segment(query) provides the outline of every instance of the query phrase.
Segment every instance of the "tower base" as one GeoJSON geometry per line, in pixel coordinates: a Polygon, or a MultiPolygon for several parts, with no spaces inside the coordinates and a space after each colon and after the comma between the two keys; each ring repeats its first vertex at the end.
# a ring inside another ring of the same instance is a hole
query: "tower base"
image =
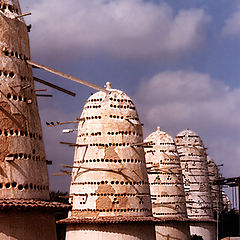
{"type": "Polygon", "coordinates": [[[50,212],[34,211],[18,211],[10,210],[12,211],[0,212],[0,239],[3,240],[10,240],[8,239],[15,240],[40,240],[47,239],[56,240],[57,238],[56,233],[55,218],[54,214],[50,212]]]}
{"type": "Polygon", "coordinates": [[[56,227],[55,215],[55,211],[64,209],[69,210],[71,207],[65,204],[44,201],[26,200],[0,200],[0,240],[5,240],[57,240],[56,227]]]}
{"type": "Polygon", "coordinates": [[[80,239],[95,240],[103,240],[101,239],[108,240],[156,240],[155,233],[155,227],[153,222],[149,221],[143,221],[127,219],[126,220],[122,219],[120,221],[117,217],[116,219],[105,219],[103,220],[89,219],[89,221],[85,219],[82,221],[78,219],[67,219],[59,222],[67,225],[66,230],[66,240],[76,240],[80,239]]]}
{"type": "Polygon", "coordinates": [[[165,222],[157,223],[155,227],[156,235],[156,240],[190,240],[190,235],[189,222],[187,221],[173,221],[169,222],[167,221],[165,222]]]}
{"type": "Polygon", "coordinates": [[[191,221],[190,224],[190,230],[191,236],[193,235],[197,235],[202,237],[205,240],[217,240],[217,223],[214,221],[199,221],[195,220],[197,221],[191,221]]]}

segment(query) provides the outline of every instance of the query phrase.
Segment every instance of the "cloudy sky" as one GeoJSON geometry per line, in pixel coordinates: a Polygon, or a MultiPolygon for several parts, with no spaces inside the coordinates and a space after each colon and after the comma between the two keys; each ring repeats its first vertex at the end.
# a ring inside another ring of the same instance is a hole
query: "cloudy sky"
{"type": "MultiPolygon", "coordinates": [[[[200,135],[208,149],[208,154],[219,164],[224,164],[221,171],[225,177],[239,176],[240,162],[240,86],[239,82],[240,72],[240,50],[239,46],[240,32],[240,0],[220,0],[216,1],[202,0],[170,0],[166,1],[158,0],[70,0],[66,1],[62,0],[20,0],[23,12],[32,12],[32,16],[25,17],[26,22],[33,25],[30,35],[31,44],[32,60],[52,67],[80,78],[102,86],[108,81],[112,82],[113,87],[124,91],[135,100],[141,121],[145,124],[144,129],[145,136],[156,130],[157,125],[173,136],[185,128],[190,128],[200,135]]],[[[55,96],[51,99],[39,99],[40,114],[42,119],[46,150],[48,159],[53,161],[53,166],[48,167],[50,174],[59,171],[61,163],[72,164],[73,160],[74,149],[59,144],[60,140],[74,142],[77,136],[73,134],[67,135],[62,134],[63,127],[50,128],[45,126],[45,121],[62,121],[73,120],[80,116],[85,101],[94,90],[36,69],[34,75],[62,86],[78,93],[75,98],[50,89],[49,92],[55,96]]],[[[69,189],[70,177],[50,177],[52,189],[65,191],[69,189]]],[[[64,128],[77,128],[75,124],[64,128]]],[[[37,88],[46,88],[38,84],[37,88]]]]}

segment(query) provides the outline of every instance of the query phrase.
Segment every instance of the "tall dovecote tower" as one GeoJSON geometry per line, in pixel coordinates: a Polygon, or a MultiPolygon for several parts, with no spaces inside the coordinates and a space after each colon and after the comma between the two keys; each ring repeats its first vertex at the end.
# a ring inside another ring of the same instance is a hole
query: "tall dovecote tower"
{"type": "Polygon", "coordinates": [[[180,160],[177,151],[176,146],[172,137],[158,127],[157,131],[153,132],[143,142],[152,144],[152,148],[146,148],[145,151],[146,162],[148,173],[152,203],[153,216],[158,218],[159,222],[156,225],[156,240],[165,239],[171,240],[180,239],[190,239],[190,234],[189,223],[187,217],[185,194],[184,190],[182,172],[180,164],[180,160]]]}
{"type": "Polygon", "coordinates": [[[68,218],[59,223],[67,224],[66,239],[114,239],[131,240],[144,239],[148,240],[155,239],[155,233],[152,215],[152,210],[149,185],[144,154],[142,128],[134,103],[124,92],[111,88],[110,82],[106,84],[108,93],[101,91],[94,94],[87,100],[81,116],[78,131],[70,192],[72,207],[68,218]]]}
{"type": "Polygon", "coordinates": [[[32,74],[32,68],[26,62],[30,57],[30,51],[28,33],[27,27],[21,15],[21,10],[17,0],[0,0],[0,7],[0,97],[0,202],[0,239],[32,240],[33,239],[56,239],[55,220],[52,210],[60,207],[59,205],[49,202],[49,189],[48,174],[41,127],[32,74]]]}
{"type": "Polygon", "coordinates": [[[213,218],[213,211],[211,195],[210,187],[209,182],[209,176],[207,164],[207,158],[206,149],[200,137],[194,132],[188,129],[186,129],[178,134],[175,139],[175,141],[180,158],[181,165],[183,173],[187,209],[188,217],[190,220],[190,231],[191,235],[195,234],[203,237],[204,240],[216,240],[216,226],[215,222],[213,218]]]}
{"type": "Polygon", "coordinates": [[[214,160],[207,156],[208,168],[210,184],[210,187],[213,204],[213,211],[216,219],[216,215],[219,211],[219,214],[223,209],[223,204],[222,187],[219,185],[214,185],[214,182],[220,179],[220,175],[218,167],[214,161],[214,160]]]}

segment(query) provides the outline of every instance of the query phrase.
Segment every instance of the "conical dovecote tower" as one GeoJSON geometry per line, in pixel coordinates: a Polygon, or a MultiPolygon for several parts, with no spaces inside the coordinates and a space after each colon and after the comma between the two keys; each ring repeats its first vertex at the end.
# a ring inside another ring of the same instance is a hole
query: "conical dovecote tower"
{"type": "Polygon", "coordinates": [[[110,83],[107,83],[107,89],[109,93],[101,91],[94,94],[88,99],[81,116],[79,124],[70,192],[73,206],[68,218],[61,223],[68,223],[66,240],[87,238],[90,239],[120,239],[124,240],[135,239],[155,239],[154,225],[152,221],[152,211],[148,179],[146,168],[143,145],[142,127],[133,101],[122,91],[111,89],[110,83]]]}
{"type": "Polygon", "coordinates": [[[0,216],[0,239],[37,239],[56,239],[55,223],[54,214],[50,211],[58,206],[48,202],[49,198],[49,187],[47,167],[40,120],[34,87],[32,72],[32,68],[25,61],[30,58],[30,51],[28,33],[27,27],[21,15],[21,11],[17,0],[0,0],[0,7],[0,96],[0,207],[1,211],[0,216]]]}
{"type": "Polygon", "coordinates": [[[212,160],[209,156],[207,157],[208,163],[208,168],[210,184],[211,193],[213,204],[213,209],[215,217],[218,212],[220,213],[223,209],[222,192],[222,187],[219,185],[214,185],[214,182],[218,180],[219,180],[220,176],[219,170],[217,165],[216,164],[213,159],[212,160]]]}
{"type": "Polygon", "coordinates": [[[183,170],[184,184],[186,199],[188,218],[191,220],[190,225],[190,229],[191,235],[196,234],[202,236],[204,240],[211,240],[216,239],[216,232],[215,223],[213,219],[213,211],[211,195],[209,183],[209,177],[207,165],[207,157],[206,150],[200,137],[194,132],[188,129],[186,129],[178,134],[175,139],[175,141],[180,158],[181,166],[183,170]]]}
{"type": "Polygon", "coordinates": [[[161,131],[159,126],[158,129],[147,137],[144,142],[152,145],[152,148],[145,148],[145,154],[150,186],[152,202],[153,216],[158,218],[159,222],[156,226],[156,239],[190,239],[190,231],[187,216],[185,196],[181,166],[180,165],[180,161],[173,138],[165,132],[161,131]]]}

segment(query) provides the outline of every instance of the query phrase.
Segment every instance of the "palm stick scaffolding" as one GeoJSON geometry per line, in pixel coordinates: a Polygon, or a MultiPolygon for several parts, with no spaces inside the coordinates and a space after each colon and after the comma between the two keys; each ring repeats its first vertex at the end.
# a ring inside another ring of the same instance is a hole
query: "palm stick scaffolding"
{"type": "Polygon", "coordinates": [[[68,74],[66,74],[52,68],[45,66],[41,64],[36,63],[30,60],[26,60],[28,64],[33,66],[44,70],[52,73],[61,77],[77,82],[81,84],[97,90],[100,91],[102,91],[108,93],[110,92],[106,89],[97,85],[88,82],[75,77],[68,74]]]}

